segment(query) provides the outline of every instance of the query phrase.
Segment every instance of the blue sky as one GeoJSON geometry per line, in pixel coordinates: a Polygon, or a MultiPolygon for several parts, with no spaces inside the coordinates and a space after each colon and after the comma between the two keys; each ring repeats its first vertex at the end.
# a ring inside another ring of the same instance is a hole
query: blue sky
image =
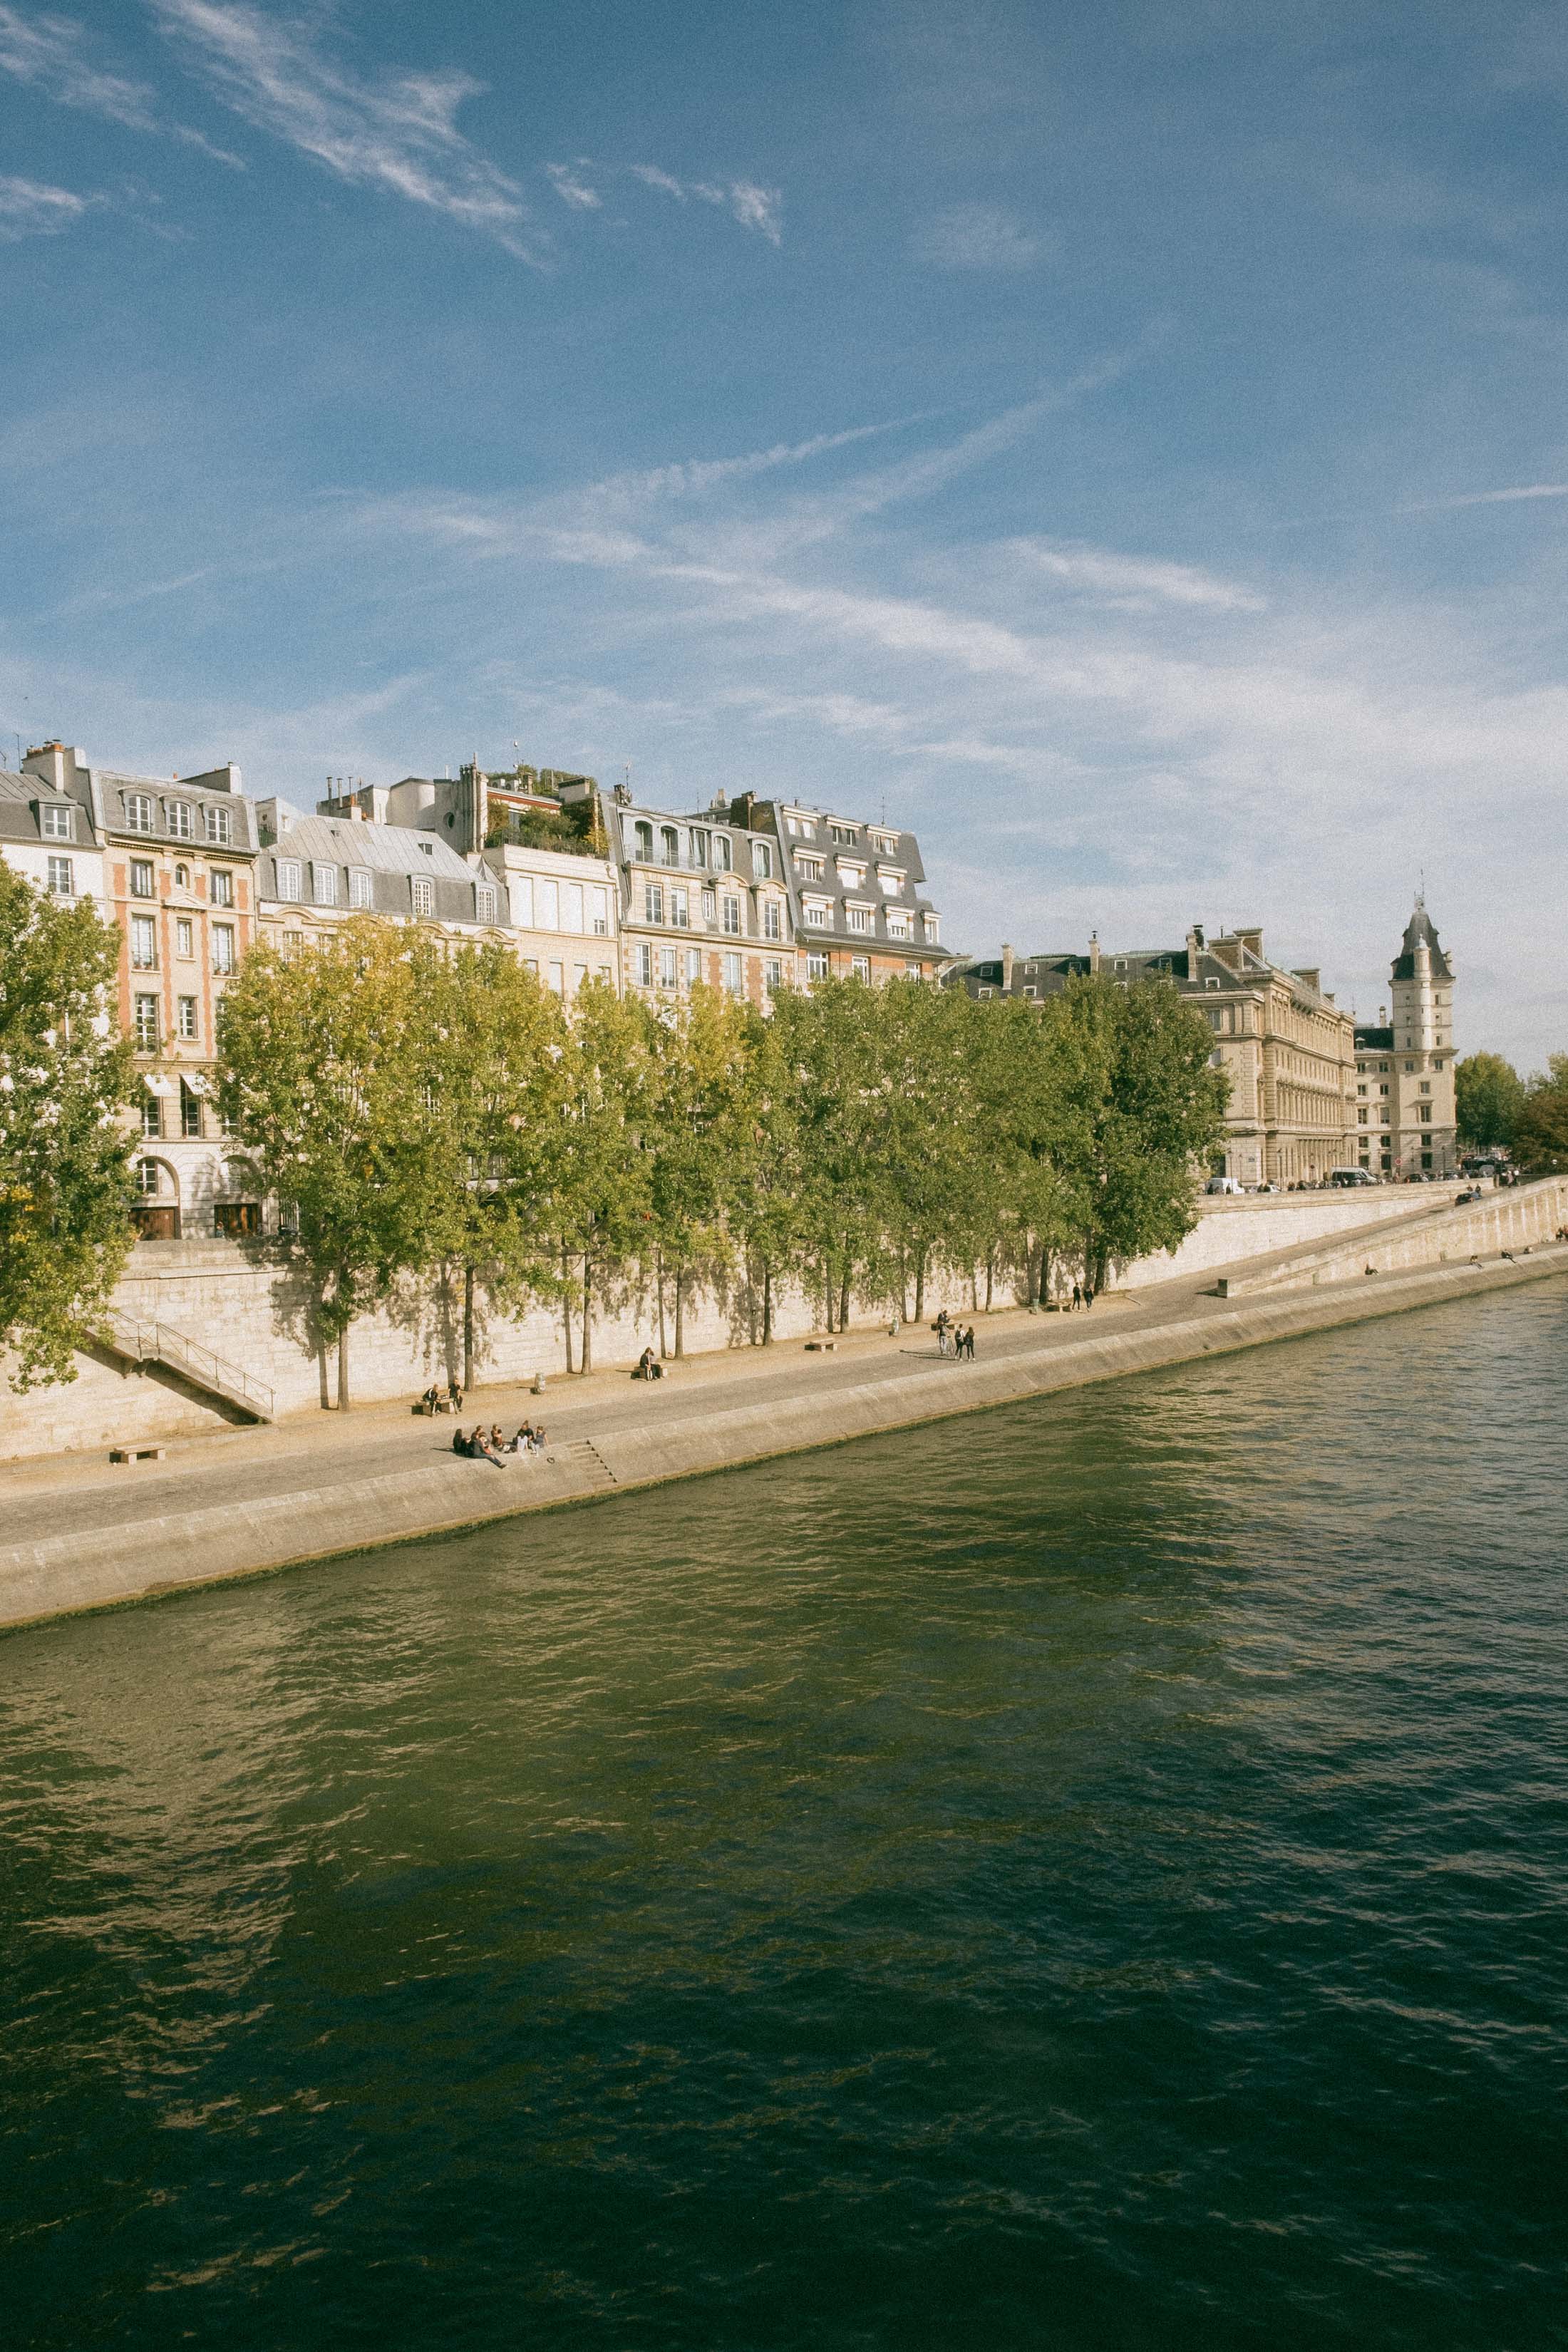
{"type": "Polygon", "coordinates": [[[0,277],[8,336],[0,432],[0,729],[171,773],[237,758],[251,788],[311,800],[331,773],[382,778],[512,755],[617,775],[686,806],[724,789],[784,790],[916,825],[956,945],[1152,945],[1200,922],[1262,922],[1271,954],[1312,964],[1371,1018],[1418,879],[1459,968],[1458,1036],[1536,1063],[1568,1041],[1565,614],[1568,31],[1559,12],[1502,5],[869,5],[735,6],[145,0],[37,8],[0,0],[0,277]]]}

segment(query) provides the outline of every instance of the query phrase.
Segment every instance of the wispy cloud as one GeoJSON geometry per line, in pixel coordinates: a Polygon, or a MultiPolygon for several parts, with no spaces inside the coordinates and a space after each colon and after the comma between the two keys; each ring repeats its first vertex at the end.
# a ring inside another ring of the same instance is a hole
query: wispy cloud
{"type": "Polygon", "coordinates": [[[84,197],[59,187],[10,175],[0,175],[0,242],[15,242],[31,236],[58,234],[74,226],[89,210],[103,200],[95,196],[84,197]]]}
{"type": "Polygon", "coordinates": [[[1016,274],[1031,269],[1047,250],[1047,240],[1010,211],[978,202],[954,206],[938,215],[915,236],[911,247],[917,259],[939,268],[984,274],[1016,274]]]}
{"type": "Polygon", "coordinates": [[[1475,507],[1556,499],[1568,497],[1568,484],[1547,483],[1519,486],[1458,495],[1439,499],[1407,504],[1392,510],[1400,516],[1449,511],[1475,507]]]}
{"type": "Polygon", "coordinates": [[[556,163],[546,163],[544,169],[557,194],[573,208],[584,210],[598,210],[604,200],[598,192],[581,178],[580,172],[589,167],[586,159],[580,159],[577,166],[556,163]]]}
{"type": "Polygon", "coordinates": [[[671,195],[682,202],[691,198],[728,212],[742,226],[757,231],[776,247],[782,242],[782,192],[742,179],[716,182],[699,181],[684,182],[656,165],[636,164],[627,167],[631,174],[651,188],[671,195]]]}
{"type": "Polygon", "coordinates": [[[1266,602],[1252,591],[1195,567],[1148,558],[1131,558],[1094,548],[1067,542],[1024,541],[1014,543],[1024,562],[1073,591],[1087,594],[1118,610],[1150,610],[1163,604],[1226,612],[1263,611],[1266,602]]]}
{"type": "Polygon", "coordinates": [[[309,26],[276,18],[239,0],[149,0],[165,32],[181,45],[215,93],[250,125],[289,144],[351,184],[401,197],[494,239],[516,257],[537,267],[548,260],[547,242],[531,226],[520,186],[478,151],[457,126],[458,110],[484,87],[462,71],[441,69],[367,79],[323,56],[309,26]]]}
{"type": "Polygon", "coordinates": [[[151,86],[96,64],[89,53],[86,27],[70,19],[54,15],[25,16],[9,5],[0,4],[0,70],[55,102],[117,122],[126,128],[175,139],[234,168],[244,169],[240,160],[216,145],[200,131],[163,117],[151,86]]]}

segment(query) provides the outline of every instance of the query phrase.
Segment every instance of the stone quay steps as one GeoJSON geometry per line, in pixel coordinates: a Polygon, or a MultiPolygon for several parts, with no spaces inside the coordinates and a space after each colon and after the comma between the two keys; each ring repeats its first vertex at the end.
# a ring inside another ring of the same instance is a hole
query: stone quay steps
{"type": "Polygon", "coordinates": [[[174,1371],[191,1386],[236,1407],[259,1423],[274,1419],[274,1391],[268,1384],[163,1320],[145,1321],[111,1309],[101,1332],[104,1346],[136,1365],[155,1364],[174,1371]]]}

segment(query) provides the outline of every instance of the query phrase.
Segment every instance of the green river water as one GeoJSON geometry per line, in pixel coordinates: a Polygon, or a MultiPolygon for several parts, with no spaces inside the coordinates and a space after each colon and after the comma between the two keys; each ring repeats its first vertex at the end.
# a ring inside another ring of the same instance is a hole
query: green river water
{"type": "Polygon", "coordinates": [[[1521,2352],[1567,2342],[1568,1286],[1555,1283],[638,1496],[16,1636],[0,1644],[4,1840],[3,2333],[16,2348],[184,2346],[253,2352],[906,2347],[1412,2347],[1521,2352]]]}

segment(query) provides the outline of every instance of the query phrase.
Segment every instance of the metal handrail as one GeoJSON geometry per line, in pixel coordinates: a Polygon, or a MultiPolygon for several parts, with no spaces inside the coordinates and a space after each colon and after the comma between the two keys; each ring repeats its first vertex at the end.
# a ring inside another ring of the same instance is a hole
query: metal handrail
{"type": "Polygon", "coordinates": [[[243,1370],[175,1328],[158,1322],[148,1324],[116,1312],[110,1317],[117,1349],[139,1361],[161,1361],[190,1376],[194,1382],[270,1421],[274,1415],[274,1392],[269,1385],[255,1380],[243,1370]]]}

